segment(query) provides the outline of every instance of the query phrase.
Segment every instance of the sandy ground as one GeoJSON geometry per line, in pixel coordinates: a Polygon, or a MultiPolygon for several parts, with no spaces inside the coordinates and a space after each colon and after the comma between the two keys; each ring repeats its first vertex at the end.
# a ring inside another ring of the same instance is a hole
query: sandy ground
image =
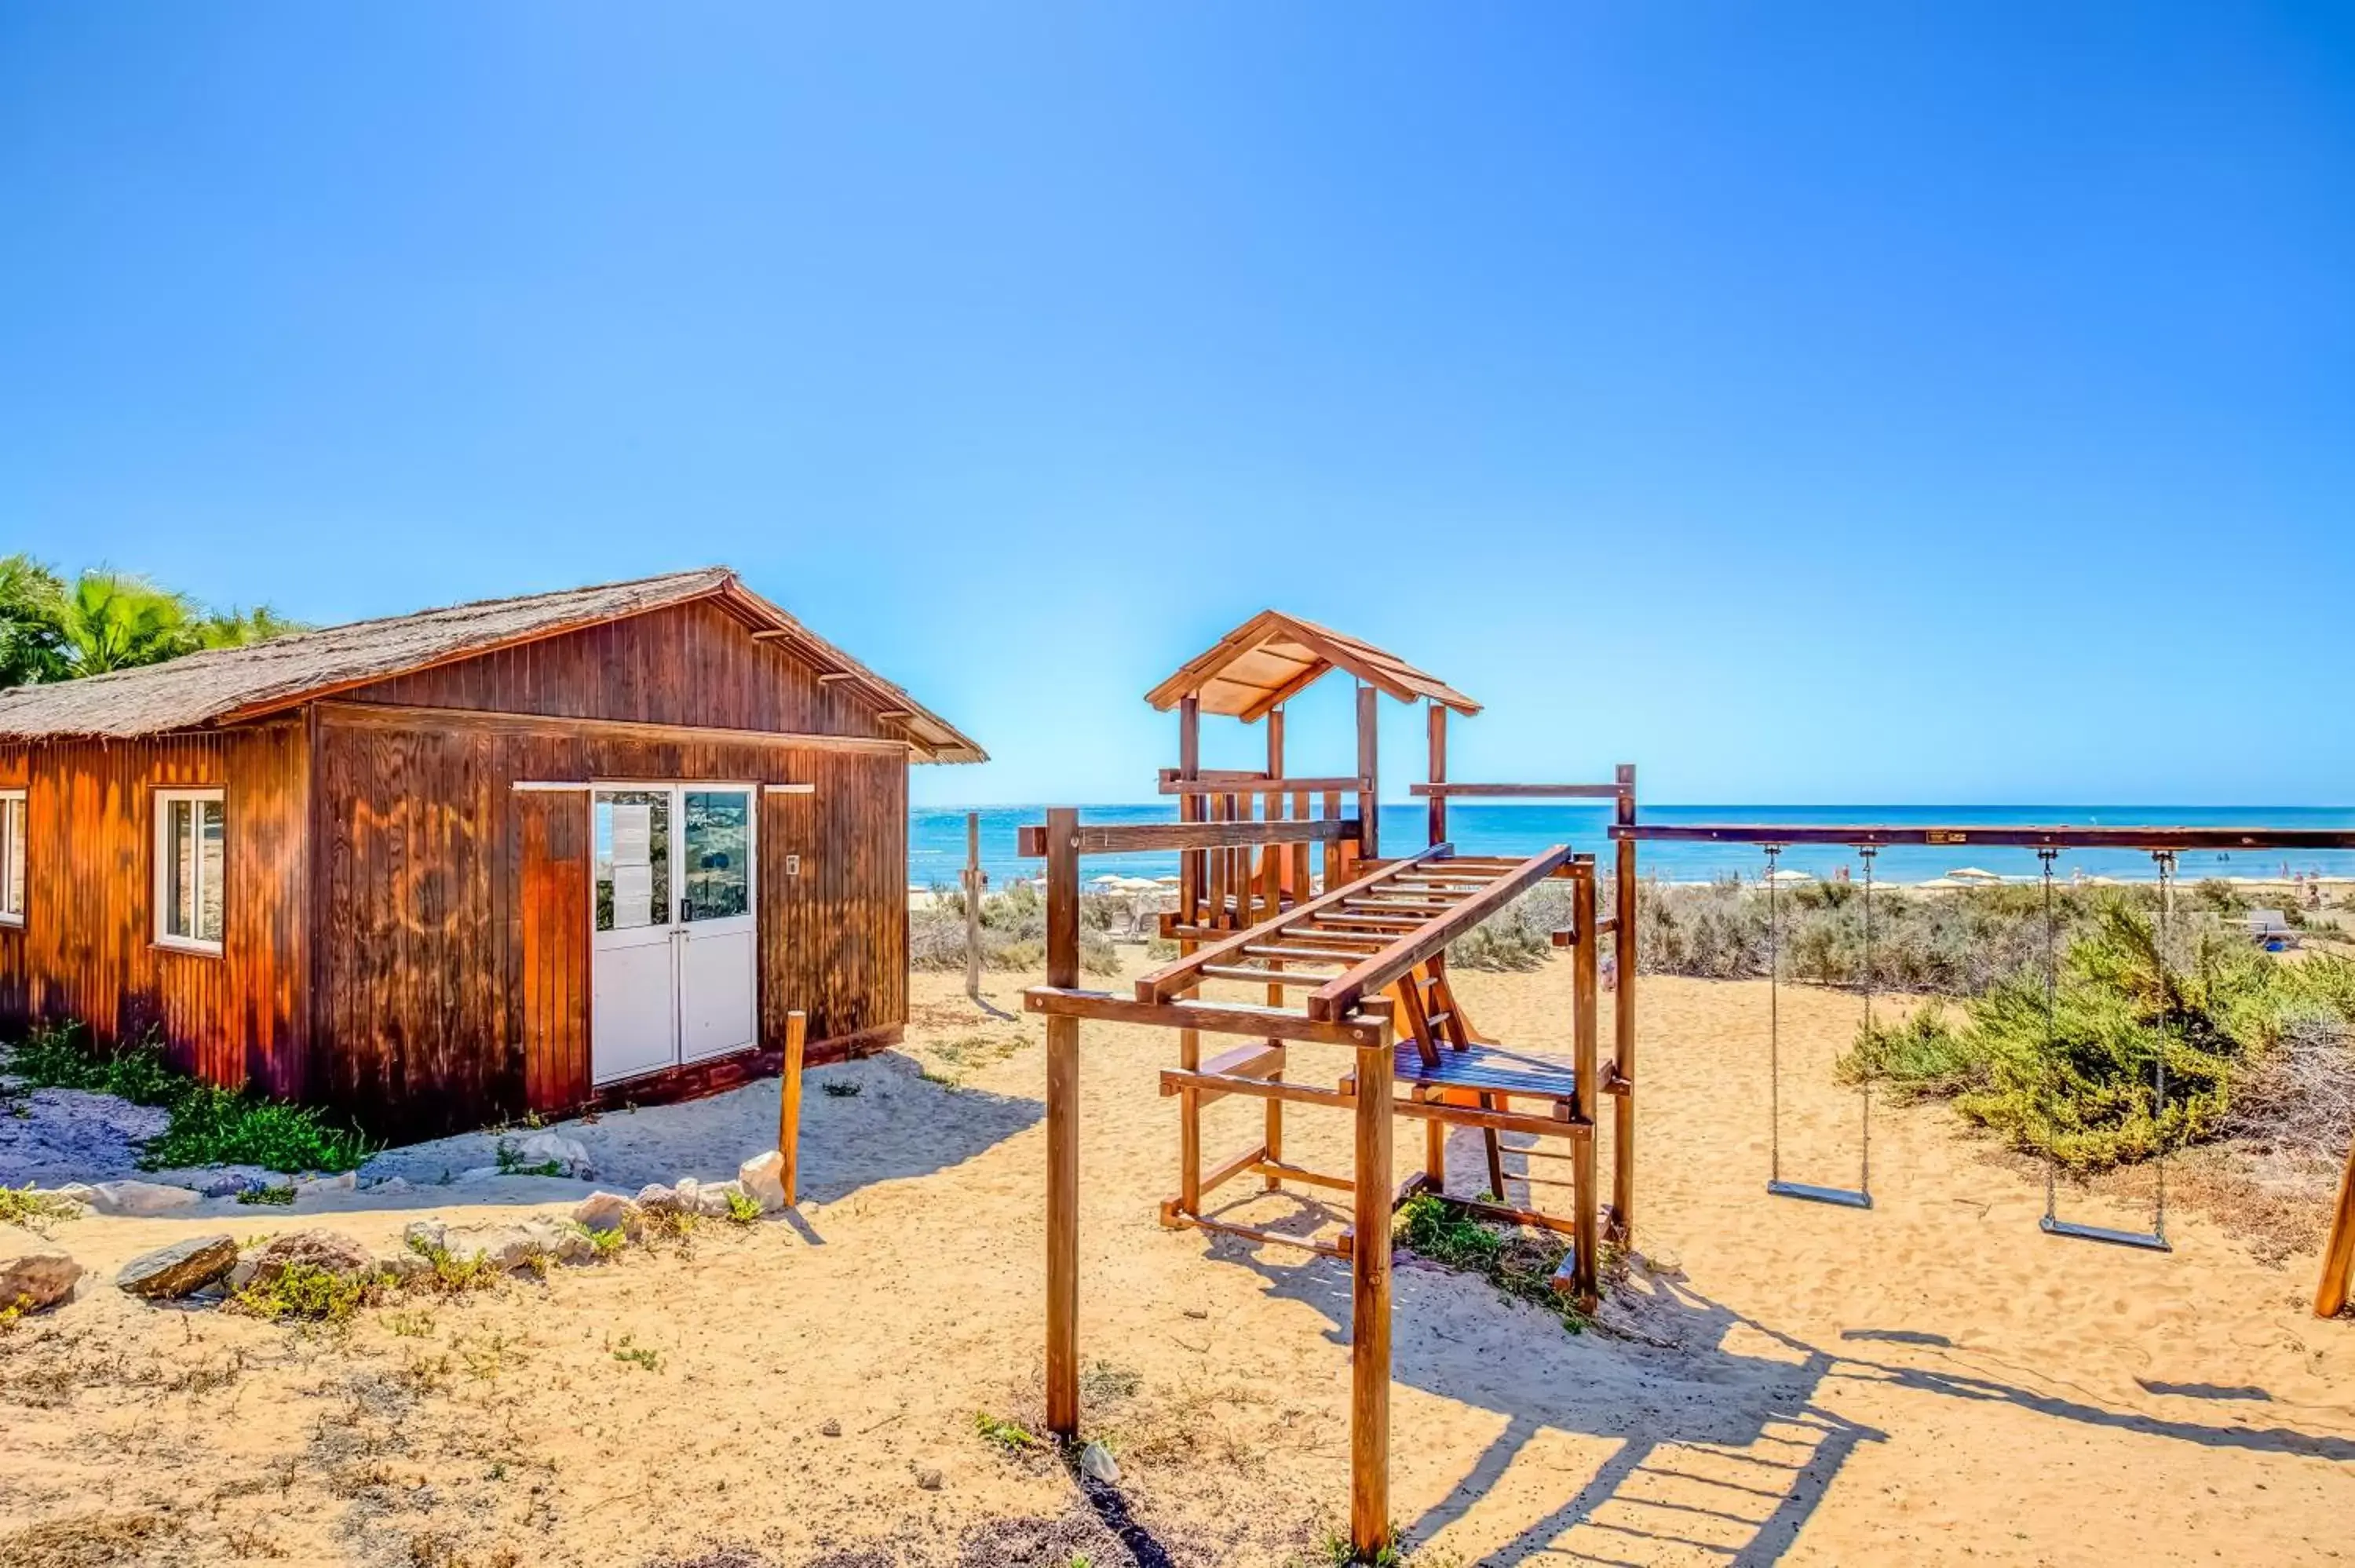
{"type": "MultiPolygon", "coordinates": [[[[1125,1561],[1057,1466],[1005,1455],[976,1435],[975,1415],[1035,1412],[1042,1330],[1040,1027],[974,1010],[951,977],[921,976],[909,1054],[813,1075],[861,1091],[810,1094],[800,1213],[457,1299],[396,1302],[335,1333],[133,1303],[104,1284],[0,1339],[0,1563],[666,1564],[691,1559],[850,1567],[1125,1561]]],[[[1661,1272],[1638,1271],[1607,1312],[1616,1330],[1579,1335],[1462,1276],[1408,1266],[1398,1277],[1393,1491],[1396,1517],[1434,1563],[2274,1563],[2339,1557],[2355,1487],[2355,1326],[2306,1317],[2311,1251],[2272,1269],[2201,1216],[2178,1215],[2169,1256],[2045,1238],[2037,1184],[1988,1160],[1938,1109],[1875,1110],[1870,1213],[1768,1199],[1764,986],[1646,980],[1638,1243],[1661,1272]]],[[[1091,1425],[1122,1455],[1121,1495],[1102,1500],[1149,1563],[1252,1565],[1310,1562],[1346,1495],[1348,1275],[1340,1263],[1157,1227],[1153,1206],[1173,1185],[1175,1108],[1154,1090],[1165,1034],[1092,1024],[1083,1033],[1082,1340],[1091,1425]]],[[[1854,998],[1785,992],[1785,1173],[1835,1183],[1854,1179],[1858,1119],[1828,1065],[1856,1019],[1854,998]]],[[[722,1175],[774,1125],[774,1086],[572,1128],[622,1185],[687,1168],[722,1175]]],[[[250,1236],[316,1221],[310,1213],[213,1204],[191,1218],[77,1220],[55,1237],[100,1271],[162,1241],[211,1228],[250,1236]]],[[[1566,967],[1528,976],[1463,975],[1458,987],[1483,1030],[1515,1043],[1558,1044],[1569,1014],[1566,967]]],[[[421,1210],[473,1220],[581,1190],[558,1182],[345,1199],[327,1224],[386,1244],[421,1210]]],[[[1296,1108],[1287,1127],[1291,1157],[1346,1171],[1344,1118],[1296,1108]]],[[[1241,1214],[1309,1229],[1330,1215],[1286,1193],[1248,1198],[1241,1214]]],[[[1213,1150],[1245,1141],[1257,1106],[1213,1107],[1213,1150]]],[[[2094,1202],[2082,1217],[2129,1225],[2134,1211],[2094,1202]]]]}

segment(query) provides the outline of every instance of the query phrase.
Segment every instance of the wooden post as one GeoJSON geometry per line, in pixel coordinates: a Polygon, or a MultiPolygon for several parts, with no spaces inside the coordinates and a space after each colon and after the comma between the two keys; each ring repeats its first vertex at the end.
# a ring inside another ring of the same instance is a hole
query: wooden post
{"type": "Polygon", "coordinates": [[[798,1139],[807,1016],[801,1011],[790,1011],[787,1015],[783,1057],[781,1073],[781,1102],[778,1147],[782,1160],[781,1179],[785,1207],[793,1207],[797,1201],[798,1139]]]}
{"type": "Polygon", "coordinates": [[[1599,1243],[1597,1171],[1594,1128],[1599,1064],[1597,902],[1593,857],[1582,854],[1574,863],[1573,913],[1577,939],[1573,953],[1574,1052],[1573,1118],[1587,1124],[1584,1135],[1575,1138],[1572,1146],[1575,1255],[1572,1275],[1572,1295],[1582,1307],[1591,1308],[1597,1298],[1599,1285],[1599,1243]]]}
{"type": "MultiPolygon", "coordinates": [[[[1048,1148],[1046,1415],[1050,1432],[1063,1438],[1076,1437],[1079,1422],[1079,1361],[1076,1340],[1078,1267],[1078,1018],[1050,1013],[1046,1027],[1046,1132],[1048,1148]]],[[[1049,986],[1073,988],[1079,981],[1079,864],[1076,809],[1056,808],[1047,813],[1047,872],[1046,976],[1049,986]]]]}
{"type": "MultiPolygon", "coordinates": [[[[1180,1182],[1178,1207],[1188,1213],[1199,1213],[1200,1202],[1200,1102],[1199,1091],[1188,1088],[1178,1094],[1180,1182]]],[[[1210,851],[1181,850],[1180,923],[1202,925],[1202,905],[1210,851]]],[[[1200,716],[1199,696],[1189,695],[1180,699],[1178,777],[1189,781],[1199,777],[1200,716]]],[[[1179,1067],[1191,1073],[1200,1067],[1200,1033],[1190,1029],[1178,1032],[1179,1067]]],[[[1202,821],[1207,802],[1203,797],[1188,794],[1180,795],[1180,821],[1202,821]]],[[[1192,938],[1180,938],[1178,944],[1180,956],[1190,956],[1199,945],[1192,938]]]]}
{"type": "Polygon", "coordinates": [[[1361,784],[1359,800],[1361,832],[1359,854],[1368,860],[1379,858],[1378,789],[1378,707],[1380,693],[1369,683],[1360,683],[1357,691],[1358,772],[1361,784]]]}
{"type": "MultiPolygon", "coordinates": [[[[1614,1152],[1613,1230],[1618,1245],[1626,1249],[1634,1246],[1636,1156],[1636,969],[1638,960],[1637,848],[1634,840],[1622,840],[1615,845],[1614,945],[1615,979],[1614,1003],[1615,1073],[1619,1081],[1614,1106],[1614,1152]]],[[[1631,827],[1636,822],[1636,766],[1625,763],[1616,768],[1615,815],[1618,824],[1631,827]]]]}
{"type": "Polygon", "coordinates": [[[1353,1548],[1368,1563],[1389,1543],[1388,1461],[1391,1351],[1392,1092],[1393,1060],[1390,1029],[1383,1029],[1380,1044],[1356,1050],[1354,1120],[1355,1151],[1352,1245],[1350,1532],[1353,1548]]]}
{"type": "MultiPolygon", "coordinates": [[[[1447,708],[1444,704],[1433,699],[1428,707],[1429,752],[1429,781],[1433,784],[1444,783],[1447,774],[1447,708]]],[[[1429,798],[1429,843],[1435,846],[1447,839],[1447,802],[1445,797],[1435,793],[1429,798]]]]}
{"type": "Polygon", "coordinates": [[[2334,1219],[2325,1248],[2323,1264],[2315,1298],[2315,1313],[2320,1318],[2334,1318],[2348,1305],[2350,1285],[2350,1271],[2355,1271],[2355,1147],[2350,1147],[2339,1188],[2334,1219]]]}
{"type": "Polygon", "coordinates": [[[967,812],[967,862],[964,875],[966,938],[966,993],[976,1002],[981,1000],[981,902],[985,882],[979,850],[979,812],[967,812]]]}
{"type": "MultiPolygon", "coordinates": [[[[1270,779],[1284,778],[1285,766],[1285,714],[1280,705],[1267,714],[1266,764],[1270,779]]],[[[1270,1096],[1264,1102],[1263,1138],[1267,1161],[1277,1164],[1283,1158],[1284,1101],[1270,1096]]],[[[1266,847],[1270,918],[1281,912],[1284,888],[1284,865],[1293,853],[1285,846],[1272,844],[1266,847]]],[[[1276,1060],[1271,1077],[1282,1079],[1286,1050],[1280,1040],[1266,1041],[1276,1060]]],[[[1281,1009],[1286,1002],[1285,988],[1279,983],[1267,987],[1267,1004],[1281,1009]]],[[[1282,815],[1282,797],[1273,793],[1268,796],[1268,815],[1272,820],[1282,815]]],[[[1263,1192],[1280,1191],[1281,1180],[1272,1173],[1263,1178],[1263,1192]]],[[[1297,901],[1305,902],[1308,895],[1305,882],[1295,891],[1297,901]]],[[[1284,965],[1277,959],[1270,967],[1280,970],[1284,965]]],[[[1305,818],[1305,803],[1300,814],[1305,818]]]]}

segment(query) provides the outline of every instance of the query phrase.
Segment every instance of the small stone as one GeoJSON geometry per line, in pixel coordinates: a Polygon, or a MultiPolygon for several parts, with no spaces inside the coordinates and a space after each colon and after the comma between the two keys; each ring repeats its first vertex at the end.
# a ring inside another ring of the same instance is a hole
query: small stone
{"type": "Polygon", "coordinates": [[[538,1167],[553,1164],[560,1168],[560,1174],[582,1180],[593,1179],[595,1171],[583,1144],[545,1129],[524,1139],[515,1150],[517,1162],[526,1167],[538,1167]]]}
{"type": "Polygon", "coordinates": [[[744,1192],[759,1202],[764,1213],[779,1212],[786,1206],[783,1181],[783,1158],[781,1152],[772,1150],[746,1160],[739,1168],[737,1181],[744,1192]]]}
{"type": "Polygon", "coordinates": [[[594,1262],[598,1255],[595,1245],[578,1226],[544,1220],[527,1222],[523,1228],[540,1251],[564,1264],[582,1264],[594,1262]]]}
{"type": "Polygon", "coordinates": [[[243,1290],[252,1283],[259,1266],[252,1257],[240,1257],[220,1282],[226,1292],[231,1294],[243,1290]]]}
{"type": "Polygon", "coordinates": [[[730,1213],[730,1199],[749,1196],[741,1183],[733,1180],[730,1181],[699,1185],[696,1193],[696,1212],[705,1216],[724,1217],[730,1213]]]}
{"type": "Polygon", "coordinates": [[[395,1175],[371,1184],[367,1190],[378,1194],[389,1195],[406,1193],[413,1190],[412,1184],[403,1178],[395,1175]]]}
{"type": "Polygon", "coordinates": [[[67,1299],[85,1270],[69,1254],[54,1248],[0,1258],[0,1312],[13,1308],[25,1312],[41,1311],[67,1299]]]}
{"type": "Polygon", "coordinates": [[[640,1190],[634,1201],[641,1210],[651,1212],[680,1212],[682,1208],[677,1190],[672,1186],[661,1184],[649,1184],[640,1190]]]}
{"type": "Polygon", "coordinates": [[[619,1230],[634,1239],[643,1231],[644,1220],[641,1205],[617,1193],[607,1192],[598,1192],[582,1200],[573,1210],[571,1217],[575,1223],[591,1231],[619,1230]]]}
{"type": "Polygon", "coordinates": [[[187,1187],[129,1180],[98,1183],[85,1202],[102,1214],[147,1217],[199,1202],[201,1194],[187,1187]]]}
{"type": "Polygon", "coordinates": [[[378,1268],[397,1282],[406,1283],[432,1272],[434,1266],[431,1260],[414,1251],[401,1251],[388,1255],[378,1262],[378,1268]]]}
{"type": "Polygon", "coordinates": [[[835,1418],[827,1418],[821,1425],[819,1429],[822,1436],[837,1438],[842,1435],[843,1427],[839,1420],[835,1418]]]}
{"type": "Polygon", "coordinates": [[[1107,1485],[1117,1485],[1121,1473],[1116,1460],[1101,1441],[1091,1441],[1083,1448],[1079,1460],[1079,1469],[1088,1478],[1107,1485]]]}
{"type": "Polygon", "coordinates": [[[919,1467],[915,1473],[915,1483],[919,1489],[935,1491],[941,1489],[943,1483],[943,1473],[936,1467],[919,1467]]]}
{"type": "Polygon", "coordinates": [[[114,1283],[126,1293],[153,1300],[184,1297],[227,1274],[238,1261],[238,1246],[234,1238],[224,1234],[189,1238],[134,1257],[119,1271],[114,1283]]]}
{"type": "Polygon", "coordinates": [[[357,1172],[346,1171],[335,1176],[303,1180],[293,1183],[296,1199],[318,1197],[329,1194],[354,1191],[357,1186],[357,1172]]]}
{"type": "Polygon", "coordinates": [[[346,1234],[324,1229],[307,1229],[282,1234],[272,1239],[254,1256],[253,1280],[266,1286],[291,1266],[301,1266],[347,1278],[371,1272],[376,1265],[373,1253],[360,1242],[346,1234]]]}
{"type": "Polygon", "coordinates": [[[410,1223],[403,1230],[403,1245],[410,1251],[426,1253],[445,1250],[448,1227],[440,1220],[421,1219],[410,1223]]]}
{"type": "Polygon", "coordinates": [[[495,1269],[510,1271],[526,1266],[532,1257],[553,1250],[526,1226],[485,1224],[451,1228],[445,1233],[443,1245],[450,1255],[460,1262],[480,1257],[495,1269]]]}
{"type": "Polygon", "coordinates": [[[699,1213],[701,1185],[696,1178],[687,1177],[675,1181],[673,1189],[677,1198],[677,1208],[683,1213],[699,1213]]]}

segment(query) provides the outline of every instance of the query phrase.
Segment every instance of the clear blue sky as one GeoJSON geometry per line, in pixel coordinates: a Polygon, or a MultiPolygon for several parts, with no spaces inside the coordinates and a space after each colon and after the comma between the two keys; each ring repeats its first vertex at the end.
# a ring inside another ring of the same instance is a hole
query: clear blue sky
{"type": "MultiPolygon", "coordinates": [[[[1582,777],[1632,758],[1657,799],[1689,801],[2334,803],[2355,798],[2347,669],[2355,588],[2355,8],[2202,4],[642,5],[7,5],[0,17],[0,548],[143,570],[202,595],[325,620],[721,561],[911,687],[997,754],[987,768],[919,770],[920,802],[1140,799],[1174,741],[1141,692],[1225,627],[1272,601],[1392,646],[1487,702],[1457,746],[1459,777],[1582,777]]],[[[1333,695],[1298,726],[1301,767],[1341,763],[1333,695]]],[[[1391,776],[1416,754],[1409,714],[1392,707],[1391,776]]]]}

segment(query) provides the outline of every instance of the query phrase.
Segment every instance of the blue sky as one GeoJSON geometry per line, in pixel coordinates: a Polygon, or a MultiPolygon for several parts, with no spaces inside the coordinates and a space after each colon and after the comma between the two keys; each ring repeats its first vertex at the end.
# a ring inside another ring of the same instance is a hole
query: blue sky
{"type": "MultiPolygon", "coordinates": [[[[2355,535],[2355,10],[2254,5],[12,5],[0,19],[0,548],[140,569],[217,601],[263,602],[316,622],[722,560],[974,732],[997,761],[918,773],[920,802],[1140,799],[1175,742],[1141,692],[1227,627],[1270,602],[1348,628],[1429,666],[1489,705],[1458,733],[1458,777],[1583,778],[1635,759],[1656,799],[1692,801],[2336,803],[2355,774],[2345,679],[2355,535]]],[[[1338,693],[1295,722],[1298,766],[1342,765],[1338,693]]],[[[1413,715],[1391,706],[1391,776],[1417,756],[1413,715]]]]}

